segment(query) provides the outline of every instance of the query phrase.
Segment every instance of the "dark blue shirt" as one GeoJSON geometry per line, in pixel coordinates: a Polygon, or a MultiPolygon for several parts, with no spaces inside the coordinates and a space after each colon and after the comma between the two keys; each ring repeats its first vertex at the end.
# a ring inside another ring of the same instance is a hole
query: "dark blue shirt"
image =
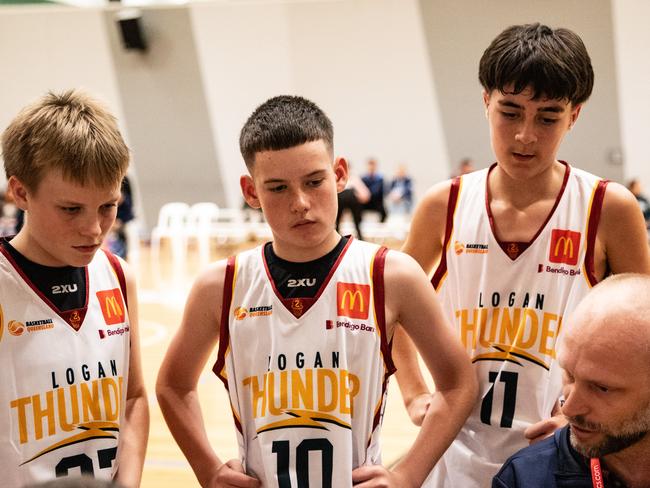
{"type": "MultiPolygon", "coordinates": [[[[556,431],[553,436],[521,450],[509,458],[494,478],[492,482],[492,488],[592,488],[590,460],[576,452],[570,444],[569,433],[569,425],[556,431]]],[[[609,488],[626,487],[618,478],[602,469],[605,480],[605,486],[609,488]]]]}

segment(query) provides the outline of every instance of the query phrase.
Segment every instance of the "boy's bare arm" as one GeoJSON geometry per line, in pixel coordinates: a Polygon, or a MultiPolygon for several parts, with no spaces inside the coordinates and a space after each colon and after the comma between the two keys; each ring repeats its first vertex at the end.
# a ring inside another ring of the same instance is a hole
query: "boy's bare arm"
{"type": "Polygon", "coordinates": [[[610,270],[612,274],[631,272],[650,274],[650,249],[648,245],[648,236],[643,215],[635,198],[632,193],[620,184],[610,182],[607,187],[603,203],[601,219],[598,229],[597,240],[603,244],[606,263],[605,269],[610,270]]]}
{"type": "Polygon", "coordinates": [[[161,410],[173,436],[189,462],[201,486],[221,487],[226,486],[257,487],[260,482],[244,474],[240,464],[235,461],[222,462],[211,447],[205,428],[197,392],[198,380],[218,340],[226,262],[222,261],[214,264],[196,280],[188,297],[181,325],[173,339],[163,361],[157,380],[156,391],[161,410]]]}
{"type": "Polygon", "coordinates": [[[125,415],[124,424],[120,426],[120,438],[118,454],[118,472],[116,478],[118,482],[128,488],[136,488],[140,485],[149,431],[149,413],[148,400],[144,384],[141,360],[139,331],[138,324],[138,313],[137,290],[135,278],[125,262],[121,261],[125,276],[127,288],[129,321],[130,321],[130,352],[125,415]]]}
{"type": "MultiPolygon", "coordinates": [[[[414,258],[426,273],[430,273],[441,257],[446,225],[447,209],[451,180],[434,185],[427,193],[418,206],[414,214],[409,234],[402,250],[414,258]]],[[[406,408],[413,423],[420,425],[428,408],[430,400],[429,390],[421,373],[416,349],[408,335],[398,326],[395,331],[393,347],[393,358],[397,368],[396,377],[406,408]]]]}
{"type": "Polygon", "coordinates": [[[475,403],[477,392],[477,382],[468,357],[446,320],[434,290],[419,265],[407,255],[389,251],[386,262],[385,277],[386,317],[387,325],[398,321],[413,340],[435,382],[436,388],[416,439],[407,453],[391,473],[381,473],[382,467],[361,468],[354,471],[358,481],[369,473],[387,478],[388,486],[419,487],[460,430],[475,403]]]}

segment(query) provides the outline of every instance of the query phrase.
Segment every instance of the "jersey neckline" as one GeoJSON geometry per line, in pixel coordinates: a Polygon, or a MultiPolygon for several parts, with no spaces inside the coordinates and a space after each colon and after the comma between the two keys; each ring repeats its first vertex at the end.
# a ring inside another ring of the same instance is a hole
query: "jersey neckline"
{"type": "Polygon", "coordinates": [[[514,259],[508,251],[508,247],[515,241],[503,241],[497,236],[495,220],[490,207],[489,176],[498,163],[493,163],[488,170],[485,179],[485,207],[487,214],[490,227],[490,231],[493,237],[498,244],[500,249],[511,261],[515,261],[521,257],[529,249],[539,236],[547,225],[554,214],[566,189],[571,171],[571,167],[567,162],[560,160],[559,162],[565,166],[565,171],[562,184],[551,209],[543,222],[529,241],[523,243],[524,249],[517,253],[514,259]]]}
{"type": "Polygon", "coordinates": [[[264,252],[264,246],[260,246],[262,260],[268,281],[271,285],[273,291],[278,300],[289,313],[295,318],[299,320],[307,315],[312,306],[316,303],[328,285],[355,237],[349,236],[348,240],[328,274],[323,281],[319,289],[313,298],[293,298],[285,299],[279,291],[271,274],[264,252]],[[300,308],[296,306],[300,304],[300,308]]]}

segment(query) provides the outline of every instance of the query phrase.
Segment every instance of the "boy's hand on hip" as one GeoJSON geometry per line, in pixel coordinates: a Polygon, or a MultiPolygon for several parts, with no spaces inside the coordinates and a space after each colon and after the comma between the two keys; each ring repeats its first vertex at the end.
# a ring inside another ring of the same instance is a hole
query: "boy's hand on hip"
{"type": "Polygon", "coordinates": [[[380,465],[374,465],[372,466],[364,466],[354,469],[352,473],[352,480],[355,488],[416,488],[411,481],[399,473],[390,471],[380,465]]]}
{"type": "Polygon", "coordinates": [[[255,478],[246,475],[240,460],[234,459],[221,465],[216,471],[209,484],[210,488],[257,488],[261,487],[260,481],[255,478]]]}

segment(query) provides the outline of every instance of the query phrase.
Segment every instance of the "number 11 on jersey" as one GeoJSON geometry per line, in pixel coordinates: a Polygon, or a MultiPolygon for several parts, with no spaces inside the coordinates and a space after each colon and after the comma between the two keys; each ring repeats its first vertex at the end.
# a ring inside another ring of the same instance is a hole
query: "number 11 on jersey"
{"type": "Polygon", "coordinates": [[[500,423],[500,427],[511,428],[515,414],[518,373],[509,371],[490,371],[489,374],[490,389],[484,397],[482,402],[480,416],[481,420],[484,424],[491,425],[491,420],[493,405],[494,389],[502,383],[504,388],[502,414],[500,423]],[[499,385],[497,385],[497,379],[499,379],[499,385]]]}

